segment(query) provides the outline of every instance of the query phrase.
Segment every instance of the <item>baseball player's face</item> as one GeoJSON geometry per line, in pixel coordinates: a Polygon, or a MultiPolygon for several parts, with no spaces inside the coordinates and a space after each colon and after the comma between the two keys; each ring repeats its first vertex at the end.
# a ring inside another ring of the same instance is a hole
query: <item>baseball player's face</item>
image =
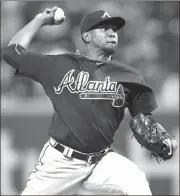
{"type": "Polygon", "coordinates": [[[113,54],[116,50],[118,43],[118,39],[117,30],[115,26],[111,25],[101,25],[95,29],[91,30],[91,40],[90,42],[94,47],[99,48],[106,52],[110,54],[113,54]]]}

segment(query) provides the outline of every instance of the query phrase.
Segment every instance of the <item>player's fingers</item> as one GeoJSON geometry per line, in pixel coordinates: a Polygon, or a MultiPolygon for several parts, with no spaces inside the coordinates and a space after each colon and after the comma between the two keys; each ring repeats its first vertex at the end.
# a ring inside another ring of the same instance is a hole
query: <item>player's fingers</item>
{"type": "Polygon", "coordinates": [[[55,13],[58,7],[53,7],[51,11],[53,15],[55,13]]]}
{"type": "Polygon", "coordinates": [[[52,7],[54,8],[50,9],[50,14],[52,14],[53,15],[57,9],[59,7],[52,7]]]}
{"type": "Polygon", "coordinates": [[[52,8],[53,12],[55,9],[56,11],[58,7],[56,6],[52,8]]]}
{"type": "Polygon", "coordinates": [[[50,15],[53,17],[58,7],[53,7],[51,10],[50,15]]]}

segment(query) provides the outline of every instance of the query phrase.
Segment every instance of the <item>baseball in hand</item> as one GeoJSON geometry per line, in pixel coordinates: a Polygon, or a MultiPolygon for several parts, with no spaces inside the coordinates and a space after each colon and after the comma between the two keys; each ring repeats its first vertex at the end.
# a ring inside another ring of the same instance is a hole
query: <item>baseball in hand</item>
{"type": "Polygon", "coordinates": [[[61,8],[57,8],[57,9],[54,14],[54,21],[58,23],[61,22],[63,22],[65,18],[64,12],[61,8]]]}

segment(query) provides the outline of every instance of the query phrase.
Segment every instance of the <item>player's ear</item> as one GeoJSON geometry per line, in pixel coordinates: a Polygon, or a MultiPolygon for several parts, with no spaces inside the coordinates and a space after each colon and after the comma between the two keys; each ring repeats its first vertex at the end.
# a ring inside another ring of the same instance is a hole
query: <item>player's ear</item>
{"type": "Polygon", "coordinates": [[[82,34],[82,38],[85,43],[89,43],[90,42],[91,36],[90,32],[83,32],[82,34]]]}

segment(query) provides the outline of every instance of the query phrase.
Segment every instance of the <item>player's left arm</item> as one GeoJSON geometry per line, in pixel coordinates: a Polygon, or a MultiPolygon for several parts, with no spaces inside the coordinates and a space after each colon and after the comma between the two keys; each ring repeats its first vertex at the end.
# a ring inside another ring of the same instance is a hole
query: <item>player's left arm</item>
{"type": "Polygon", "coordinates": [[[132,131],[134,136],[141,146],[145,147],[147,150],[151,151],[151,153],[157,157],[160,157],[165,160],[172,158],[173,154],[177,147],[176,141],[155,118],[152,112],[157,108],[157,104],[152,91],[149,89],[144,89],[143,91],[139,91],[133,99],[129,106],[129,111],[132,117],[132,119],[130,122],[130,127],[132,131]]]}

